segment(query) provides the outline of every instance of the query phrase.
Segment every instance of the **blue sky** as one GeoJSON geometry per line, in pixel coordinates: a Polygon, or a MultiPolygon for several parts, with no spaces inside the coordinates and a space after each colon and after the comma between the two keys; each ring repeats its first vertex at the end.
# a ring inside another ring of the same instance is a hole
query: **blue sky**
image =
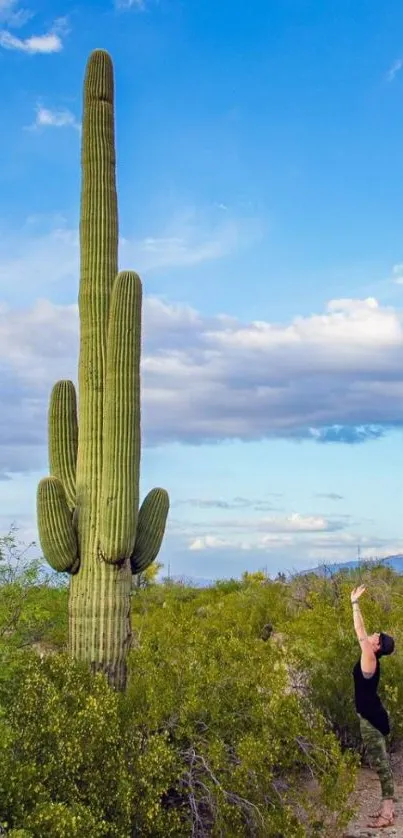
{"type": "Polygon", "coordinates": [[[162,560],[172,573],[204,577],[238,576],[245,569],[267,568],[270,574],[353,557],[383,555],[403,550],[400,501],[403,459],[403,233],[401,136],[403,127],[403,6],[392,0],[385,6],[374,0],[286,0],[214,3],[210,0],[165,0],[81,2],[0,0],[0,67],[3,95],[3,130],[0,136],[0,494],[2,530],[15,520],[24,539],[36,538],[35,500],[37,480],[47,471],[46,414],[49,391],[57,378],[76,377],[81,94],[85,63],[92,48],[109,49],[115,64],[121,266],[139,270],[144,282],[143,437],[143,492],[156,484],[168,487],[173,505],[162,560]]]}

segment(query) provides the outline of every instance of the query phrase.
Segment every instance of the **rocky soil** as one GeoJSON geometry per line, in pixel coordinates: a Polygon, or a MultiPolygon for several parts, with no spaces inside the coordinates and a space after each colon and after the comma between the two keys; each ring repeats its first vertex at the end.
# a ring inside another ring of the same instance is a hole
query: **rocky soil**
{"type": "Polygon", "coordinates": [[[351,822],[347,829],[340,838],[379,838],[391,836],[395,838],[403,838],[403,749],[391,755],[395,784],[395,807],[396,815],[394,827],[376,829],[367,827],[368,814],[374,813],[380,805],[380,785],[376,773],[364,765],[359,771],[356,789],[352,796],[352,802],[358,806],[356,817],[351,822]]]}

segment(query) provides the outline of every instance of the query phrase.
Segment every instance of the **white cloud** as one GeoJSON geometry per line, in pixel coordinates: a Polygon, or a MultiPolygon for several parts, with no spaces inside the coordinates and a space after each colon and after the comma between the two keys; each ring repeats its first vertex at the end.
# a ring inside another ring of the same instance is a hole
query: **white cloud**
{"type": "Polygon", "coordinates": [[[303,538],[299,535],[290,533],[261,535],[253,532],[247,538],[233,534],[226,538],[213,534],[199,535],[188,540],[187,548],[191,553],[209,555],[213,556],[216,563],[222,566],[228,561],[233,568],[238,567],[238,574],[246,567],[250,569],[261,567],[263,561],[273,565],[271,572],[276,572],[280,568],[289,572],[307,569],[334,562],[357,560],[357,542],[361,549],[361,560],[380,559],[403,552],[403,542],[397,542],[392,539],[358,535],[347,531],[338,533],[311,534],[310,538],[303,538]]]}
{"type": "MultiPolygon", "coordinates": [[[[0,343],[3,365],[7,358],[7,362],[28,385],[31,374],[34,385],[39,391],[36,395],[40,397],[40,389],[47,386],[48,378],[46,367],[49,362],[57,364],[66,353],[66,360],[65,369],[71,368],[71,361],[75,353],[75,344],[77,337],[78,314],[76,303],[69,306],[56,306],[47,300],[38,300],[27,316],[27,312],[23,310],[12,311],[6,306],[0,307],[0,343]],[[43,345],[41,349],[39,345],[41,337],[52,322],[58,327],[53,335],[50,344],[46,341],[47,346],[43,345]],[[21,335],[28,328],[25,341],[25,347],[19,347],[10,336],[14,326],[21,335]],[[27,366],[27,352],[37,354],[39,350],[42,359],[40,363],[32,365],[31,372],[27,366]]],[[[36,394],[32,391],[33,400],[36,394]]]]}
{"type": "MultiPolygon", "coordinates": [[[[209,549],[214,549],[214,550],[231,547],[232,543],[231,540],[220,539],[220,538],[213,536],[209,536],[207,535],[200,538],[197,538],[189,544],[189,549],[192,551],[201,551],[209,549]]],[[[243,549],[241,545],[240,549],[243,549]]]]}
{"type": "Polygon", "coordinates": [[[153,270],[172,267],[188,267],[222,258],[254,242],[261,237],[263,230],[262,225],[257,219],[243,218],[229,218],[223,221],[221,215],[218,223],[211,224],[192,210],[173,219],[162,232],[157,235],[147,237],[139,241],[122,238],[120,249],[121,263],[127,265],[138,265],[138,270],[153,270]]]}
{"type": "Polygon", "coordinates": [[[238,539],[250,541],[252,545],[290,540],[306,545],[313,538],[321,542],[340,537],[344,538],[349,527],[368,526],[368,521],[354,521],[350,515],[332,516],[324,516],[320,514],[304,514],[291,512],[263,517],[259,515],[261,508],[254,506],[247,518],[231,515],[232,507],[204,507],[207,517],[198,515],[192,518],[176,517],[174,510],[181,506],[177,503],[173,503],[170,524],[175,534],[189,541],[206,534],[226,540],[229,532],[238,539]]]}
{"type": "Polygon", "coordinates": [[[269,552],[294,544],[293,538],[289,535],[284,535],[280,536],[270,535],[263,536],[259,539],[251,537],[248,539],[240,539],[236,537],[230,537],[226,539],[213,535],[203,535],[195,538],[188,543],[188,549],[192,552],[217,551],[228,550],[254,552],[269,552]]]}
{"type": "Polygon", "coordinates": [[[357,544],[361,545],[361,560],[379,560],[389,556],[403,553],[403,543],[390,538],[374,537],[347,532],[321,534],[303,538],[295,534],[271,535],[260,539],[254,535],[247,538],[231,534],[226,538],[210,533],[198,535],[184,542],[172,537],[172,529],[169,525],[167,536],[167,548],[171,563],[171,572],[175,574],[185,574],[189,576],[202,576],[209,579],[231,577],[238,577],[245,571],[265,570],[274,577],[280,570],[289,574],[337,562],[357,560],[357,544]]]}
{"type": "MultiPolygon", "coordinates": [[[[182,520],[177,522],[183,534],[193,534],[195,525],[198,529],[205,530],[214,528],[217,532],[228,529],[241,534],[245,532],[254,533],[260,538],[276,540],[281,536],[288,533],[299,535],[318,533],[332,533],[344,530],[350,521],[349,517],[343,518],[324,517],[320,515],[303,515],[299,513],[291,513],[287,515],[274,515],[262,517],[252,516],[245,518],[235,518],[227,516],[216,517],[209,524],[199,520],[196,525],[193,521],[188,525],[182,520]],[[191,531],[187,530],[190,525],[191,531]]],[[[225,507],[221,507],[221,511],[228,511],[225,507]]]]}
{"type": "Polygon", "coordinates": [[[399,263],[399,264],[394,265],[392,270],[393,280],[395,283],[400,285],[403,284],[403,263],[399,263]]]}
{"type": "MultiPolygon", "coordinates": [[[[270,573],[276,574],[280,569],[291,572],[337,561],[357,559],[357,544],[360,545],[362,559],[380,558],[403,551],[403,544],[392,539],[359,533],[359,525],[365,525],[365,521],[361,522],[346,520],[345,529],[335,531],[332,518],[327,519],[327,529],[286,532],[266,532],[259,528],[263,519],[250,517],[247,527],[238,528],[225,509],[219,519],[213,514],[210,521],[181,521],[170,515],[167,533],[161,558],[165,565],[165,573],[169,562],[172,573],[189,576],[197,575],[209,578],[241,575],[244,570],[257,570],[265,566],[270,573]]],[[[6,482],[0,482],[0,503],[2,510],[0,517],[0,533],[6,533],[11,523],[15,522],[19,529],[18,534],[23,541],[38,540],[35,516],[35,498],[37,483],[47,466],[43,462],[39,471],[31,475],[16,476],[6,482]]],[[[300,515],[309,522],[311,516],[300,515]]],[[[320,514],[312,517],[320,519],[320,514]]]]}
{"type": "MultiPolygon", "coordinates": [[[[232,550],[237,551],[261,552],[266,553],[278,552],[284,549],[300,552],[301,547],[306,559],[316,558],[316,554],[323,555],[323,550],[332,545],[333,540],[322,544],[312,536],[309,541],[303,541],[290,533],[269,533],[262,535],[252,532],[247,538],[244,536],[240,537],[236,534],[231,534],[227,539],[213,534],[202,535],[189,540],[188,549],[193,552],[232,550]]],[[[356,546],[356,540],[346,532],[343,539],[337,538],[336,549],[340,550],[340,542],[344,547],[351,544],[353,540],[356,546]]]]}
{"type": "Polygon", "coordinates": [[[40,36],[32,36],[25,39],[21,39],[4,30],[0,32],[0,46],[6,49],[22,51],[31,54],[41,53],[46,54],[58,52],[62,50],[62,42],[59,36],[54,33],[50,33],[40,36]]]}
{"type": "Polygon", "coordinates": [[[142,11],[145,9],[145,4],[144,0],[115,0],[115,5],[117,9],[122,10],[136,9],[142,11]]]}
{"type": "MultiPolygon", "coordinates": [[[[320,442],[360,442],[381,436],[385,429],[402,426],[403,380],[403,311],[380,305],[375,298],[330,300],[324,312],[306,317],[297,316],[284,325],[266,320],[247,322],[225,315],[207,317],[189,305],[144,296],[143,427],[146,445],[177,441],[188,443],[217,442],[230,439],[257,440],[265,438],[308,439],[320,442]]],[[[47,400],[52,383],[60,377],[76,378],[78,339],[77,306],[54,305],[52,296],[67,301],[78,299],[78,231],[67,228],[62,219],[50,233],[43,219],[30,219],[18,234],[0,229],[0,326],[0,384],[13,406],[8,422],[12,429],[11,438],[0,416],[0,443],[8,449],[0,463],[0,470],[21,468],[20,447],[24,448],[27,472],[38,462],[38,446],[44,446],[47,400]],[[29,457],[25,447],[32,447],[29,457]]],[[[138,241],[122,240],[120,265],[139,270],[147,285],[147,272],[211,262],[257,235],[255,225],[232,219],[213,227],[198,228],[193,215],[169,225],[161,234],[138,241]]]]}
{"type": "Polygon", "coordinates": [[[392,82],[403,67],[403,58],[398,58],[398,59],[394,61],[387,73],[386,76],[387,81],[392,82]]]}
{"type": "Polygon", "coordinates": [[[12,14],[14,10],[18,0],[0,0],[0,15],[2,19],[7,18],[11,14],[12,14]]]}
{"type": "MultiPolygon", "coordinates": [[[[237,438],[245,441],[274,437],[328,441],[360,442],[381,435],[383,428],[402,424],[403,378],[401,359],[403,351],[403,312],[379,306],[373,299],[329,302],[326,314],[294,319],[290,324],[245,323],[223,316],[207,318],[186,305],[171,305],[158,299],[146,297],[144,303],[143,400],[143,428],[146,444],[178,441],[190,443],[211,442],[237,438]]],[[[0,382],[4,401],[12,404],[12,416],[18,415],[18,423],[7,416],[8,430],[0,416],[0,440],[4,446],[26,445],[26,433],[34,445],[45,442],[47,396],[55,379],[62,377],[76,378],[78,339],[77,305],[56,305],[47,300],[40,300],[26,310],[3,306],[0,310],[0,382]]],[[[315,516],[307,519],[296,516],[281,521],[282,532],[325,529],[324,519],[315,516]]],[[[267,518],[266,531],[271,531],[279,523],[267,518]]]]}
{"type": "MultiPolygon", "coordinates": [[[[273,506],[272,502],[264,498],[258,498],[256,499],[237,496],[229,500],[213,498],[189,498],[181,500],[176,500],[173,505],[177,507],[181,507],[185,506],[198,509],[211,510],[217,510],[236,511],[248,509],[255,511],[272,510],[273,506]]],[[[270,497],[277,498],[282,496],[277,493],[270,493],[270,497]]]]}
{"type": "Polygon", "coordinates": [[[291,515],[283,517],[277,517],[273,516],[264,518],[260,524],[260,528],[264,528],[273,533],[301,532],[308,532],[308,533],[325,531],[333,528],[331,522],[322,516],[304,516],[298,513],[292,513],[291,515]]]}
{"type": "Polygon", "coordinates": [[[45,108],[42,104],[38,104],[36,108],[36,117],[34,123],[29,127],[35,129],[49,127],[61,128],[64,127],[72,127],[79,131],[81,130],[81,124],[76,119],[73,113],[67,109],[63,109],[53,110],[45,108]]]}
{"type": "Polygon", "coordinates": [[[20,301],[22,296],[29,302],[40,296],[52,295],[61,285],[68,285],[70,289],[69,297],[76,297],[76,292],[79,263],[79,241],[78,232],[67,229],[62,218],[58,220],[58,224],[50,233],[42,231],[42,219],[33,218],[28,220],[23,230],[15,233],[4,226],[0,226],[0,299],[9,299],[8,295],[13,293],[13,287],[19,288],[18,294],[20,301]],[[10,277],[14,278],[10,285],[10,277]]]}
{"type": "Polygon", "coordinates": [[[0,22],[4,23],[11,28],[17,28],[24,25],[26,23],[32,18],[33,13],[23,8],[18,8],[18,0],[0,0],[0,22]]]}
{"type": "Polygon", "coordinates": [[[67,24],[65,18],[56,20],[51,31],[42,35],[32,35],[25,39],[17,37],[7,30],[0,30],[0,46],[6,49],[20,51],[29,54],[48,54],[60,52],[63,48],[63,36],[67,34],[67,24]]]}
{"type": "MultiPolygon", "coordinates": [[[[49,220],[37,218],[29,220],[21,230],[15,232],[0,224],[0,300],[10,292],[10,276],[14,277],[14,284],[21,299],[21,289],[24,288],[24,299],[52,295],[57,287],[68,286],[70,297],[75,295],[79,270],[79,239],[78,230],[69,228],[63,219],[52,220],[53,229],[49,232],[49,220]],[[35,276],[35,286],[31,283],[35,276]]],[[[212,225],[195,215],[177,217],[159,233],[142,239],[120,238],[120,264],[123,269],[131,265],[144,276],[153,271],[190,267],[217,260],[253,243],[261,234],[261,225],[255,220],[234,218],[212,225]]]]}
{"type": "MultiPolygon", "coordinates": [[[[336,521],[319,516],[292,513],[286,516],[273,516],[260,519],[254,518],[235,522],[227,518],[222,518],[211,523],[209,527],[204,524],[189,524],[189,530],[187,534],[186,527],[182,529],[182,536],[188,536],[188,548],[192,551],[216,550],[229,549],[270,552],[287,547],[302,548],[305,554],[309,553],[309,545],[316,544],[322,549],[324,545],[332,544],[335,540],[350,543],[353,536],[344,531],[346,522],[336,521]],[[226,529],[231,530],[231,536],[224,536],[219,532],[226,529]],[[204,527],[204,533],[196,535],[194,531],[204,527]]],[[[353,542],[356,544],[356,535],[353,542]]]]}

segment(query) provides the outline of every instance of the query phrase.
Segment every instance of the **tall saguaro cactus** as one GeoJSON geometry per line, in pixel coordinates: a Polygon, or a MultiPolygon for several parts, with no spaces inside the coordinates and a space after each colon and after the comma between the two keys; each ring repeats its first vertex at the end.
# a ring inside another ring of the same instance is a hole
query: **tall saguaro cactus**
{"type": "Polygon", "coordinates": [[[74,384],[70,381],[57,381],[51,395],[49,413],[49,453],[50,475],[39,482],[37,497],[37,510],[40,541],[46,559],[55,570],[71,574],[69,605],[69,641],[71,653],[78,659],[88,662],[94,670],[104,670],[112,686],[123,689],[126,681],[126,658],[131,638],[130,599],[132,575],[143,571],[156,558],[162,542],[169,506],[168,494],[162,489],[152,489],[139,509],[140,427],[140,370],[142,290],[140,278],[133,272],[118,272],[118,216],[115,171],[114,104],[113,66],[109,54],[97,49],[89,58],[84,84],[84,106],[82,140],[82,186],[81,193],[79,314],[80,318],[79,389],[78,412],[74,384]]]}

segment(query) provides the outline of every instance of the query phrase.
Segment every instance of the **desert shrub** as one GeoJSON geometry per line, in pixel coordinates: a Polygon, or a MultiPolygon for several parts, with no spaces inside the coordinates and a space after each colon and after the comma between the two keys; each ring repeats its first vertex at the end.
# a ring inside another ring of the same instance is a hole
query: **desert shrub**
{"type": "Polygon", "coordinates": [[[348,799],[354,784],[356,758],[350,750],[342,751],[339,744],[358,747],[360,738],[353,700],[352,668],[359,655],[350,606],[350,588],[364,580],[368,589],[360,604],[368,631],[387,630],[397,638],[397,654],[382,663],[381,695],[390,711],[394,742],[403,736],[403,659],[399,651],[403,637],[401,578],[381,567],[325,579],[312,575],[285,583],[268,582],[250,573],[242,582],[218,583],[205,591],[169,583],[134,591],[132,599],[135,644],[130,657],[130,680],[126,696],[113,694],[101,675],[91,676],[85,668],[58,654],[42,661],[25,649],[39,641],[63,648],[67,633],[67,591],[43,581],[37,568],[19,565],[20,578],[0,576],[0,822],[8,822],[10,838],[35,838],[83,835],[93,838],[170,838],[204,837],[298,838],[339,835],[350,814],[348,799]],[[268,623],[285,636],[283,648],[261,640],[263,626],[268,623]],[[304,683],[297,688],[298,672],[304,683]]]}
{"type": "MultiPolygon", "coordinates": [[[[310,700],[289,690],[287,667],[280,650],[259,640],[255,633],[267,606],[267,594],[258,595],[259,602],[253,606],[253,591],[243,591],[205,607],[201,617],[199,602],[166,603],[165,608],[136,614],[136,628],[141,641],[131,656],[131,678],[126,703],[129,727],[166,731],[180,763],[178,775],[162,801],[165,808],[177,807],[182,814],[184,830],[177,835],[214,836],[286,836],[331,835],[330,827],[339,828],[349,819],[348,797],[354,783],[354,760],[350,754],[342,755],[337,741],[310,700]],[[308,774],[316,781],[316,796],[310,800],[304,780],[308,774]]],[[[155,830],[150,835],[161,835],[155,830]]]]}
{"type": "Polygon", "coordinates": [[[94,676],[64,655],[54,655],[41,661],[36,655],[11,650],[10,677],[0,682],[0,822],[7,823],[15,836],[24,829],[26,838],[85,834],[90,838],[151,838],[197,836],[291,836],[332,835],[349,817],[348,797],[354,782],[354,758],[341,754],[337,741],[309,699],[290,691],[286,664],[281,651],[258,639],[246,605],[235,615],[231,594],[205,618],[199,619],[195,601],[175,603],[137,615],[142,640],[132,653],[129,689],[124,697],[114,693],[101,675],[94,676]],[[315,796],[306,782],[309,776],[315,781],[315,796]]]}
{"type": "Polygon", "coordinates": [[[9,534],[0,538],[0,656],[2,650],[27,648],[44,640],[63,647],[67,638],[67,591],[64,585],[56,585],[54,575],[43,571],[41,560],[31,556],[32,545],[24,546],[18,542],[16,528],[11,528],[9,534]]]}
{"type": "Polygon", "coordinates": [[[325,601],[314,591],[307,599],[310,607],[299,613],[287,627],[287,635],[289,646],[297,660],[297,668],[304,673],[308,690],[314,704],[322,712],[343,745],[356,745],[359,740],[359,730],[354,705],[354,689],[352,675],[352,668],[360,652],[351,624],[351,614],[349,622],[340,609],[325,601]]]}
{"type": "Polygon", "coordinates": [[[237,591],[242,590],[243,584],[242,580],[234,579],[225,579],[223,580],[217,580],[212,587],[213,591],[217,591],[221,595],[228,593],[233,593],[237,591]]]}
{"type": "Polygon", "coordinates": [[[88,808],[82,805],[68,805],[61,803],[48,802],[36,806],[26,818],[27,829],[13,829],[7,834],[14,838],[35,838],[41,836],[51,836],[51,838],[82,838],[83,834],[93,838],[101,838],[107,833],[103,824],[99,823],[88,808]]]}
{"type": "MultiPolygon", "coordinates": [[[[158,819],[154,811],[159,805],[159,798],[174,776],[174,754],[162,733],[151,733],[146,737],[135,728],[128,730],[124,723],[120,696],[113,692],[102,675],[93,676],[85,668],[63,655],[55,655],[41,661],[34,655],[25,654],[14,666],[12,679],[0,686],[0,822],[9,824],[13,829],[25,829],[32,838],[85,835],[89,838],[129,838],[143,817],[146,823],[158,819]]],[[[177,815],[163,813],[168,835],[177,815]]],[[[137,834],[151,834],[141,831],[137,834]]]]}
{"type": "Polygon", "coordinates": [[[28,829],[36,836],[46,834],[44,824],[54,822],[59,811],[61,824],[72,816],[87,827],[94,821],[89,834],[119,836],[127,833],[131,811],[130,779],[121,742],[121,732],[117,710],[117,699],[101,676],[93,677],[83,668],[63,656],[54,656],[42,662],[35,656],[26,656],[14,670],[12,680],[1,687],[0,701],[6,733],[0,745],[0,797],[3,819],[15,826],[28,829]],[[100,831],[104,821],[106,826],[100,831]]]}

